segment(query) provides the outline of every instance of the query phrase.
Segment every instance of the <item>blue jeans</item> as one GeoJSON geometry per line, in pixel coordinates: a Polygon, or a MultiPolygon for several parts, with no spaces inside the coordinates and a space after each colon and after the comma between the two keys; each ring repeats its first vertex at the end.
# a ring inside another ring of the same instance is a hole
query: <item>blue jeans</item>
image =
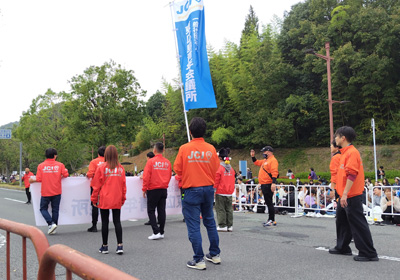
{"type": "Polygon", "coordinates": [[[200,214],[202,215],[203,223],[206,228],[210,244],[209,251],[212,257],[220,253],[219,244],[219,238],[214,217],[213,207],[214,197],[214,190],[213,186],[206,186],[202,187],[193,187],[184,190],[184,198],[182,202],[183,212],[188,231],[188,236],[193,248],[194,254],[193,259],[197,261],[204,259],[204,253],[202,247],[202,238],[200,230],[200,214]]]}
{"type": "MultiPolygon", "coordinates": [[[[311,208],[318,209],[320,209],[317,204],[313,204],[312,206],[311,204],[311,208]]],[[[316,210],[315,213],[320,213],[320,210],[316,210]]]]}
{"type": "Polygon", "coordinates": [[[40,211],[42,215],[48,224],[49,226],[53,223],[58,224],[59,208],[60,203],[61,199],[61,194],[59,195],[52,196],[46,197],[41,196],[40,207],[40,211]],[[51,202],[52,211],[52,215],[51,217],[48,211],[48,206],[51,202]]]}

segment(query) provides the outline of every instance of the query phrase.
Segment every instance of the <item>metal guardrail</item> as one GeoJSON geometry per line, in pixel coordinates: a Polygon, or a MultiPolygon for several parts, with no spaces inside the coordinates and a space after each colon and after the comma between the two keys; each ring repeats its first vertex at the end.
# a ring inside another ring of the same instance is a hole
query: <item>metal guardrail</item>
{"type": "Polygon", "coordinates": [[[10,252],[11,254],[10,232],[22,236],[22,246],[23,280],[27,279],[26,241],[28,237],[33,243],[39,263],[38,280],[48,280],[55,279],[55,268],[58,263],[66,268],[66,280],[72,280],[72,273],[83,279],[100,279],[108,280],[112,279],[125,280],[135,280],[136,278],[125,273],[71,248],[64,245],[58,244],[49,247],[49,243],[44,233],[35,227],[19,223],[4,219],[0,219],[0,229],[6,231],[7,276],[6,280],[10,280],[10,252]]]}
{"type": "Polygon", "coordinates": [[[7,258],[6,270],[7,280],[11,279],[10,278],[10,251],[11,253],[10,245],[11,247],[10,238],[10,233],[13,233],[22,236],[22,255],[23,275],[23,279],[26,280],[27,278],[27,272],[26,249],[26,238],[29,238],[32,242],[35,248],[37,257],[40,264],[43,255],[49,246],[48,240],[42,231],[35,227],[11,221],[3,219],[0,219],[0,229],[6,230],[6,250],[7,258]]]}
{"type": "Polygon", "coordinates": [[[41,261],[38,274],[38,280],[47,280],[54,276],[56,264],[59,263],[67,269],[66,278],[68,280],[72,280],[72,272],[83,279],[110,280],[110,279],[127,280],[135,280],[136,278],[125,273],[115,268],[101,262],[69,247],[61,244],[56,244],[47,249],[41,261]]]}

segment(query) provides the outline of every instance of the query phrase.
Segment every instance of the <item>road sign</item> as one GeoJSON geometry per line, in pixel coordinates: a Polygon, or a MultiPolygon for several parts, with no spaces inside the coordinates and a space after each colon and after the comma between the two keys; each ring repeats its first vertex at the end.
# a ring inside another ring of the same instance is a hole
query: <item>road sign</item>
{"type": "Polygon", "coordinates": [[[11,130],[9,129],[0,129],[0,139],[11,139],[12,137],[11,130]]]}

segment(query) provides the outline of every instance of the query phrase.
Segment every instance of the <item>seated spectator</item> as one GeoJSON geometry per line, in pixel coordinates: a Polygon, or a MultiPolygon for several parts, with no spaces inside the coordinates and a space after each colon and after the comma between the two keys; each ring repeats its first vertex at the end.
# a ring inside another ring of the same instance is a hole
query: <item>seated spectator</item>
{"type": "Polygon", "coordinates": [[[313,168],[308,169],[310,170],[309,179],[316,180],[318,180],[318,178],[313,168]]]}
{"type": "Polygon", "coordinates": [[[385,177],[382,181],[383,186],[391,186],[391,185],[387,179],[385,177]]]}
{"type": "Polygon", "coordinates": [[[244,184],[242,179],[238,177],[237,180],[237,185],[239,188],[241,193],[241,197],[243,195],[246,195],[247,194],[246,185],[244,184]]]}
{"type": "Polygon", "coordinates": [[[383,214],[382,217],[383,221],[387,223],[391,223],[399,225],[400,223],[400,215],[389,215],[392,213],[400,213],[400,201],[398,197],[394,196],[390,188],[386,188],[384,191],[384,195],[381,200],[380,202],[381,208],[383,213],[386,213],[386,215],[383,214]]]}
{"type": "Polygon", "coordinates": [[[243,178],[242,173],[240,170],[239,173],[236,174],[236,180],[239,180],[239,178],[242,182],[243,178]]]}
{"type": "Polygon", "coordinates": [[[307,188],[303,186],[303,187],[300,188],[300,191],[298,197],[299,200],[299,204],[303,206],[304,208],[304,199],[308,192],[307,188]]]}
{"type": "MultiPolygon", "coordinates": [[[[312,188],[311,191],[311,195],[307,195],[304,200],[305,204],[305,208],[312,208],[319,209],[319,206],[316,201],[317,190],[314,188],[312,188]]],[[[314,210],[306,210],[305,212],[313,211],[314,213],[314,210]]],[[[317,213],[319,213],[318,209],[316,212],[317,213]]]]}
{"type": "Polygon", "coordinates": [[[395,177],[395,181],[393,185],[394,186],[400,186],[400,178],[399,177],[395,177]]]}
{"type": "Polygon", "coordinates": [[[384,167],[382,166],[380,166],[378,172],[377,170],[377,175],[378,179],[382,179],[385,178],[385,174],[384,167]]]}
{"type": "MultiPolygon", "coordinates": [[[[379,187],[374,187],[373,192],[373,201],[372,208],[376,206],[382,206],[380,205],[383,194],[382,193],[382,189],[379,185],[379,187]]],[[[371,199],[370,202],[372,202],[371,199]]]]}
{"type": "Polygon", "coordinates": [[[304,184],[300,181],[300,178],[296,178],[296,182],[297,186],[302,185],[304,184]]]}
{"type": "Polygon", "coordinates": [[[289,178],[287,179],[294,179],[294,175],[291,169],[288,169],[286,176],[289,178]]]}

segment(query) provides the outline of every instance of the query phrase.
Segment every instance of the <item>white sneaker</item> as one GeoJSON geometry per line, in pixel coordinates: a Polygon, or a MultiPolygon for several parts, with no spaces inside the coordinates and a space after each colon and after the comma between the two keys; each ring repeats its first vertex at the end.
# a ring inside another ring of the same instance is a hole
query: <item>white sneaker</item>
{"type": "Polygon", "coordinates": [[[315,217],[319,218],[323,216],[322,215],[321,213],[317,213],[316,212],[315,217]]]}
{"type": "Polygon", "coordinates": [[[164,238],[160,236],[163,236],[159,233],[157,234],[153,234],[147,238],[150,240],[156,240],[164,238]]]}
{"type": "Polygon", "coordinates": [[[229,230],[227,229],[229,228],[225,227],[222,228],[218,226],[217,229],[218,232],[226,232],[229,230]]]}
{"type": "Polygon", "coordinates": [[[232,232],[233,230],[233,226],[229,227],[228,227],[227,231],[228,229],[228,232],[232,232]]]}
{"type": "Polygon", "coordinates": [[[53,224],[48,226],[48,234],[55,234],[56,232],[57,225],[53,223],[53,224]]]}
{"type": "Polygon", "coordinates": [[[164,234],[160,234],[160,239],[164,239],[164,234]]]}

